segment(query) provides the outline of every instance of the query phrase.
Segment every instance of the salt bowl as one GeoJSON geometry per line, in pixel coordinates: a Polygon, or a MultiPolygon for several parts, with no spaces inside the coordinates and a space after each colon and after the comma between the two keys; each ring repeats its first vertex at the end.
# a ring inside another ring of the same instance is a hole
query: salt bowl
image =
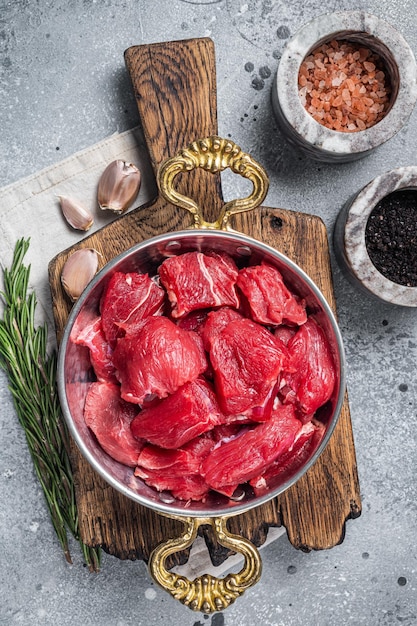
{"type": "Polygon", "coordinates": [[[280,128],[288,141],[312,159],[327,162],[345,162],[364,157],[392,137],[403,127],[410,115],[417,99],[417,67],[413,53],[402,35],[388,23],[375,16],[362,11],[348,11],[322,15],[301,28],[287,44],[279,64],[272,91],[272,106],[280,128]],[[310,98],[305,102],[306,92],[320,88],[311,83],[310,76],[306,70],[306,58],[313,72],[324,75],[323,65],[316,51],[322,46],[336,56],[329,65],[340,64],[341,48],[345,47],[355,59],[354,64],[343,68],[342,80],[332,76],[331,94],[329,104],[319,103],[321,96],[314,97],[312,108],[310,98]],[[326,116],[335,114],[334,106],[329,113],[330,103],[338,101],[339,119],[345,118],[353,110],[358,118],[360,127],[344,124],[336,125],[326,122],[326,116]],[[324,105],[324,120],[317,121],[311,112],[316,108],[320,109],[324,105]],[[379,80],[377,95],[373,93],[369,83],[379,80]],[[342,91],[346,91],[345,102],[342,101],[342,91]],[[372,104],[371,96],[376,98],[376,105],[372,104]],[[358,65],[365,74],[359,75],[358,65]],[[370,117],[376,118],[367,126],[370,117]],[[372,112],[379,107],[382,111],[372,112]]]}

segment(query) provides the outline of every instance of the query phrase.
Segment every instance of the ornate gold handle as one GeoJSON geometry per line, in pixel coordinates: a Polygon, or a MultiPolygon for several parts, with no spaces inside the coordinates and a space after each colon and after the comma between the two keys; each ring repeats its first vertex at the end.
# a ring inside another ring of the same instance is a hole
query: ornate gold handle
{"type": "Polygon", "coordinates": [[[260,556],[255,546],[245,538],[229,533],[226,527],[227,519],[223,517],[219,518],[194,518],[188,517],[179,519],[186,524],[185,533],[181,537],[169,540],[161,544],[152,552],[149,562],[149,570],[155,581],[175,598],[193,610],[202,612],[207,614],[225,609],[260,579],[262,567],[260,556]],[[176,552],[187,548],[192,545],[197,535],[198,526],[210,523],[220,544],[242,554],[245,560],[243,568],[236,574],[230,573],[223,578],[217,578],[208,574],[204,574],[191,581],[185,577],[166,570],[165,561],[168,556],[176,552]]]}
{"type": "Polygon", "coordinates": [[[186,209],[194,216],[194,227],[222,230],[228,230],[228,221],[231,215],[253,209],[260,205],[267,194],[269,183],[268,177],[264,169],[249,154],[245,153],[232,141],[216,136],[213,136],[195,141],[176,155],[166,160],[160,165],[157,175],[157,184],[162,195],[171,203],[186,209]],[[248,197],[241,199],[235,199],[224,204],[218,219],[214,222],[207,222],[203,219],[201,209],[194,200],[176,191],[173,186],[174,178],[181,172],[190,171],[197,168],[202,168],[213,173],[229,168],[234,172],[250,180],[253,184],[253,191],[248,197]]]}

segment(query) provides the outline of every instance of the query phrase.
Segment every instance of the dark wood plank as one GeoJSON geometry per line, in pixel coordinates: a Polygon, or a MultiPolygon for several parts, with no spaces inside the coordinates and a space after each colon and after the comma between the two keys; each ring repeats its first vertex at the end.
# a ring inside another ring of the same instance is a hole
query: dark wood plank
{"type": "MultiPolygon", "coordinates": [[[[163,159],[174,154],[192,140],[217,133],[214,45],[207,38],[180,42],[137,46],[126,51],[126,62],[131,76],[154,170],[163,159]]],[[[295,547],[305,550],[330,548],[343,540],[346,519],[360,515],[361,507],[355,453],[348,401],[346,397],[341,417],[329,444],[317,462],[301,480],[283,495],[264,505],[230,520],[230,529],[247,537],[259,546],[264,542],[269,526],[285,525],[290,540],[295,547]]],[[[181,523],[162,516],[122,496],[97,475],[73,445],[72,462],[75,474],[81,534],[87,545],[100,545],[108,552],[122,559],[148,559],[153,548],[167,537],[177,535],[181,528],[181,523]]],[[[234,228],[262,240],[286,254],[303,268],[319,286],[331,306],[335,309],[327,234],[324,224],[317,216],[278,209],[263,207],[254,212],[235,217],[234,228]]],[[[49,265],[49,277],[57,336],[60,341],[71,305],[62,291],[60,277],[63,264],[70,253],[81,247],[95,247],[102,255],[100,263],[104,264],[136,243],[160,233],[184,228],[190,225],[189,215],[158,198],[152,204],[133,210],[54,258],[49,265]]],[[[200,170],[180,181],[180,190],[203,202],[209,219],[214,219],[222,202],[220,177],[200,170]]],[[[214,564],[220,564],[229,554],[214,542],[208,529],[202,529],[214,564]]],[[[171,564],[183,562],[188,555],[183,554],[173,557],[171,564]]]]}
{"type": "MultiPolygon", "coordinates": [[[[215,54],[213,42],[207,38],[177,42],[171,42],[131,47],[125,53],[125,60],[132,82],[152,165],[155,171],[164,159],[177,153],[184,147],[194,140],[218,134],[217,118],[215,54]]],[[[206,206],[205,217],[208,221],[215,221],[222,203],[220,175],[199,171],[178,179],[178,190],[196,200],[210,199],[210,207],[206,206]]]]}

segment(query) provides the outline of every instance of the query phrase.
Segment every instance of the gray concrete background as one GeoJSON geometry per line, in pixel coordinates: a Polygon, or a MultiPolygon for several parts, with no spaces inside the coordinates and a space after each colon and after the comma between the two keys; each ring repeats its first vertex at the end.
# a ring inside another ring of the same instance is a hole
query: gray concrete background
{"type": "MultiPolygon", "coordinates": [[[[153,585],[142,562],[121,562],[105,554],[101,573],[92,576],[84,567],[76,545],[72,546],[74,565],[67,566],[55,539],[17,420],[3,372],[0,377],[1,431],[0,476],[0,538],[1,624],[130,626],[135,625],[243,626],[392,625],[412,626],[417,623],[416,475],[417,407],[416,362],[417,355],[416,310],[391,307],[363,296],[345,280],[332,257],[339,317],[347,355],[347,376],[363,503],[362,517],[347,523],[344,542],[331,550],[306,554],[295,550],[284,536],[263,550],[263,580],[224,613],[208,617],[190,612],[153,585]]],[[[320,165],[294,153],[277,130],[270,104],[270,90],[284,44],[297,28],[324,11],[363,8],[396,26],[417,54],[416,0],[371,0],[353,5],[347,0],[295,2],[291,0],[37,0],[0,1],[0,186],[11,183],[117,132],[137,125],[138,116],[122,53],[131,45],[210,35],[216,45],[219,133],[228,135],[265,166],[272,182],[266,204],[320,215],[331,232],[337,214],[344,202],[375,176],[396,166],[416,164],[417,110],[399,134],[363,161],[341,165],[320,165]]],[[[226,196],[238,192],[238,183],[225,181],[226,196]]]]}

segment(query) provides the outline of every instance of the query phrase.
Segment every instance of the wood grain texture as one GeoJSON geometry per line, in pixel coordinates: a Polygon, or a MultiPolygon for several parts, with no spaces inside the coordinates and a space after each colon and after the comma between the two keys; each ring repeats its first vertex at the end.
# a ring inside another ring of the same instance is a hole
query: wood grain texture
{"type": "MultiPolygon", "coordinates": [[[[215,56],[213,41],[206,38],[192,40],[131,47],[125,53],[125,61],[131,77],[138,108],[151,161],[155,172],[163,160],[178,153],[181,149],[194,140],[218,134],[217,119],[215,56]]],[[[204,218],[209,221],[214,221],[219,212],[222,202],[220,175],[206,172],[192,172],[184,181],[178,176],[178,190],[196,200],[206,199],[210,198],[210,207],[206,206],[204,218]]]]}
{"type": "MultiPolygon", "coordinates": [[[[192,140],[217,133],[214,46],[208,38],[179,42],[137,46],[126,51],[126,63],[131,76],[154,171],[163,159],[174,154],[192,140]]],[[[284,525],[294,547],[305,550],[330,548],[343,540],[346,520],[360,515],[361,507],[355,452],[347,395],[339,421],[327,447],[316,463],[298,483],[279,497],[249,512],[233,517],[229,522],[230,531],[246,536],[258,547],[265,541],[268,527],[284,525]]],[[[89,465],[73,444],[72,460],[75,476],[81,535],[87,545],[98,546],[121,559],[148,559],[153,548],[168,537],[176,536],[182,530],[182,524],[135,503],[110,487],[89,465]]],[[[279,209],[261,207],[254,212],[239,215],[234,218],[233,228],[263,241],[281,251],[302,267],[316,283],[334,311],[335,307],[326,227],[317,216],[279,209]]],[[[189,215],[158,197],[150,205],[133,210],[54,258],[49,265],[49,277],[57,336],[60,341],[71,306],[61,288],[60,277],[64,262],[76,248],[93,247],[102,254],[101,265],[140,241],[161,233],[188,227],[192,223],[189,215]]],[[[203,202],[209,218],[214,219],[222,202],[219,176],[198,170],[180,181],[181,191],[203,202]]],[[[230,554],[215,542],[209,529],[204,527],[199,531],[205,538],[213,563],[220,564],[230,554]]],[[[168,565],[185,562],[187,553],[173,556],[168,565]]]]}

